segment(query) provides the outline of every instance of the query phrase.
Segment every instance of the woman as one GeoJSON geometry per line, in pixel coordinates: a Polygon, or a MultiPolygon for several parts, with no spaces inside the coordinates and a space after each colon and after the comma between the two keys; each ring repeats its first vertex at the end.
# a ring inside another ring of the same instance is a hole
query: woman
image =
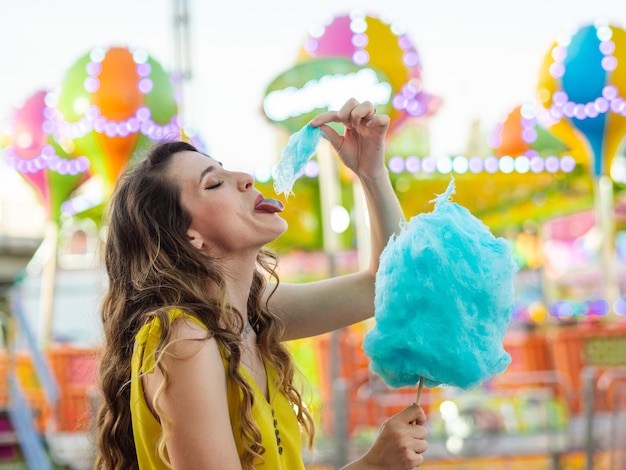
{"type": "MultiPolygon", "coordinates": [[[[361,179],[369,208],[372,250],[370,267],[360,272],[308,284],[279,284],[274,269],[277,259],[263,247],[286,231],[286,223],[278,214],[283,208],[278,201],[264,198],[254,187],[251,175],[225,170],[219,162],[181,141],[157,145],[145,160],[121,177],[111,201],[105,255],[110,286],[101,309],[106,343],[100,371],[104,401],[98,416],[98,445],[97,468],[118,469],[142,468],[207,469],[303,469],[301,430],[312,446],[313,422],[294,383],[294,365],[282,342],[328,332],[366,319],[374,314],[374,281],[380,253],[402,220],[401,209],[390,183],[384,162],[384,142],[389,123],[389,116],[377,115],[371,103],[350,100],[338,111],[323,113],[311,121],[331,143],[344,163],[361,179]],[[343,136],[327,125],[333,121],[345,125],[343,136]]],[[[409,469],[421,464],[426,446],[423,410],[414,404],[386,421],[370,450],[345,469],[409,469]]]]}

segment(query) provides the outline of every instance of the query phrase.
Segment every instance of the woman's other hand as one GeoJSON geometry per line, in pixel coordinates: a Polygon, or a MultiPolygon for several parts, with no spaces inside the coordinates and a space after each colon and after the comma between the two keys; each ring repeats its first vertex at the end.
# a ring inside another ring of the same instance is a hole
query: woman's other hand
{"type": "Polygon", "coordinates": [[[309,123],[314,127],[321,127],[322,132],[337,152],[344,164],[362,178],[374,179],[386,173],[384,157],[386,135],[390,121],[389,116],[376,114],[376,110],[371,102],[365,101],[361,103],[352,97],[337,111],[330,111],[317,116],[309,123]],[[342,136],[327,124],[333,122],[344,124],[345,131],[342,136]]]}
{"type": "Polygon", "coordinates": [[[426,416],[422,408],[414,404],[390,418],[384,423],[376,440],[367,453],[363,457],[343,468],[347,470],[367,469],[410,470],[420,465],[424,462],[423,453],[429,448],[426,440],[427,430],[423,425],[426,420],[426,416]]]}

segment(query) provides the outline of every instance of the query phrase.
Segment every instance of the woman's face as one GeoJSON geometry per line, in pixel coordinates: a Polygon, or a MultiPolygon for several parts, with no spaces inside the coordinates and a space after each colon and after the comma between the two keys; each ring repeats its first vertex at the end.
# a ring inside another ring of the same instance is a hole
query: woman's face
{"type": "Polygon", "coordinates": [[[254,178],[246,173],[225,170],[219,162],[198,152],[186,151],[175,154],[167,172],[181,188],[181,202],[191,215],[192,221],[187,233],[191,243],[206,254],[216,257],[236,254],[255,255],[262,246],[280,236],[287,228],[286,222],[276,214],[278,210],[260,202],[262,196],[254,187],[254,178]]]}

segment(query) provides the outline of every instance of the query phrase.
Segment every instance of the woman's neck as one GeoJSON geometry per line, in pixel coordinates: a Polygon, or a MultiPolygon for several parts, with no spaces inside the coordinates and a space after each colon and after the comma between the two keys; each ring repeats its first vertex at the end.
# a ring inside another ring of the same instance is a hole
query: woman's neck
{"type": "Polygon", "coordinates": [[[255,270],[256,256],[253,261],[233,259],[224,267],[224,275],[225,287],[228,303],[244,315],[247,315],[247,305],[254,276],[255,270]]]}

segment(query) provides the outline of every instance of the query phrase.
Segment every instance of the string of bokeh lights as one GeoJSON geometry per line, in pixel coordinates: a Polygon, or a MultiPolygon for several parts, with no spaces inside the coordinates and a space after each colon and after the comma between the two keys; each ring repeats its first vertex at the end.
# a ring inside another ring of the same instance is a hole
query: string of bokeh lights
{"type": "MultiPolygon", "coordinates": [[[[461,174],[471,173],[476,174],[484,173],[491,174],[499,173],[506,174],[517,173],[521,174],[532,173],[536,174],[545,173],[553,174],[560,173],[570,173],[574,171],[577,164],[573,157],[569,155],[559,156],[522,155],[514,157],[505,155],[501,157],[491,156],[484,157],[476,156],[468,157],[461,155],[452,157],[446,156],[437,157],[431,156],[420,157],[414,156],[404,157],[396,154],[389,159],[387,165],[390,172],[394,174],[416,174],[420,173],[430,175],[438,173],[443,174],[448,174],[452,173],[461,174]]],[[[315,178],[319,176],[319,163],[315,160],[309,160],[298,177],[315,178]]],[[[267,168],[260,168],[253,171],[256,180],[260,182],[268,182],[271,178],[271,170],[267,168]]]]}
{"type": "Polygon", "coordinates": [[[84,156],[80,156],[72,159],[63,158],[57,155],[53,145],[45,145],[37,156],[29,159],[22,158],[16,154],[16,149],[12,146],[7,146],[3,153],[5,161],[8,166],[24,174],[33,174],[48,169],[56,172],[62,175],[77,175],[81,173],[85,173],[90,167],[90,162],[88,158],[84,156]]]}
{"type": "Polygon", "coordinates": [[[547,322],[551,318],[558,321],[568,321],[573,319],[590,318],[600,318],[605,316],[612,312],[617,315],[626,317],[626,299],[620,298],[611,305],[605,299],[599,299],[582,301],[570,300],[562,300],[556,301],[548,305],[540,301],[535,301],[527,303],[517,303],[514,308],[512,315],[513,321],[541,324],[547,322]]]}

